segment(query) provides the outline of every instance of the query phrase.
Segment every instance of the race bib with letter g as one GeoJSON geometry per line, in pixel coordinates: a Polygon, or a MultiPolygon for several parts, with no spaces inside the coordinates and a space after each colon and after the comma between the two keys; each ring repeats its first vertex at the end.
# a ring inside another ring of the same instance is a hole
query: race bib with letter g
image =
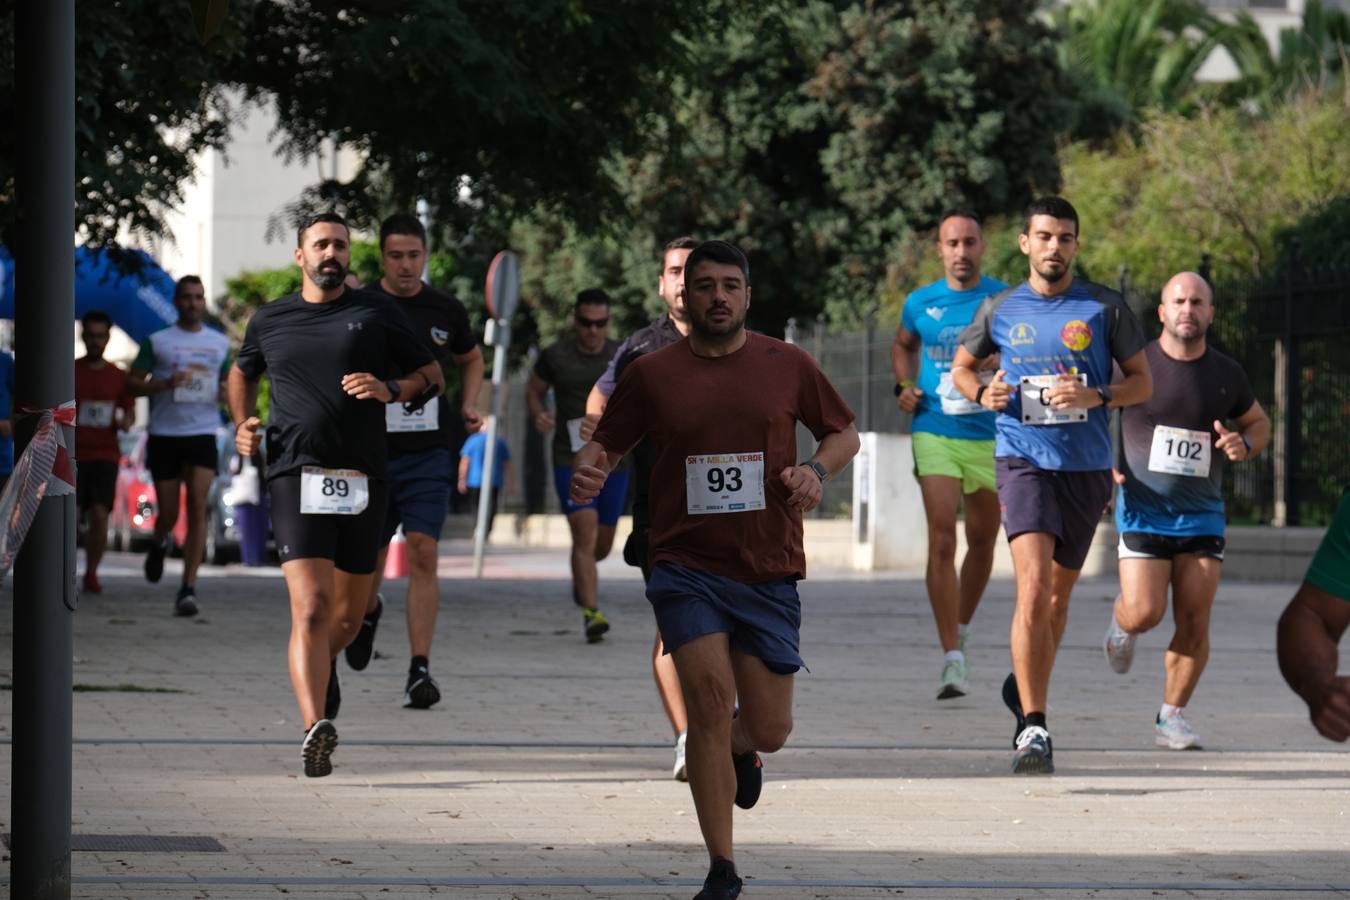
{"type": "MultiPolygon", "coordinates": [[[[1088,410],[1083,408],[1071,408],[1060,410],[1053,407],[1046,393],[1050,389],[1061,383],[1059,375],[1039,375],[1035,376],[1021,376],[1020,381],[1021,409],[1021,420],[1023,424],[1037,426],[1078,424],[1088,421],[1088,410]]],[[[1074,376],[1081,384],[1086,385],[1087,381],[1085,373],[1074,376]]]]}

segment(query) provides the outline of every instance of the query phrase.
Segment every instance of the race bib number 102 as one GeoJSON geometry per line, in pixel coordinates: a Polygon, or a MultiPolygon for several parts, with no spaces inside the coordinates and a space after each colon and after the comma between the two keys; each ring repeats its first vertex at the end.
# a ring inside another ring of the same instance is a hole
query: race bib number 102
{"type": "Polygon", "coordinates": [[[765,509],[764,477],[765,465],[763,452],[748,453],[696,455],[686,456],[687,513],[692,515],[731,513],[765,509]]]}
{"type": "Polygon", "coordinates": [[[301,475],[301,514],[358,515],[367,508],[369,499],[368,479],[365,474],[357,470],[329,469],[311,466],[304,466],[301,475]]]}
{"type": "Polygon", "coordinates": [[[1157,425],[1154,429],[1148,465],[1149,471],[1195,477],[1208,477],[1211,466],[1211,439],[1209,433],[1162,425],[1157,425]]]}

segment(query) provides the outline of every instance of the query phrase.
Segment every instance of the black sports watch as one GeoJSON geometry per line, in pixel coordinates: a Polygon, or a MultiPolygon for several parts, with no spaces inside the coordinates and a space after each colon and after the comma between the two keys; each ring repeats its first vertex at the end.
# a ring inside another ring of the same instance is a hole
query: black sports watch
{"type": "Polygon", "coordinates": [[[1108,407],[1112,399],[1112,393],[1109,387],[1105,386],[1101,386],[1097,388],[1097,392],[1102,402],[1103,407],[1108,407]]]}
{"type": "Polygon", "coordinates": [[[807,460],[797,465],[811,469],[817,476],[822,484],[828,479],[828,472],[822,464],[814,460],[807,460]]]}
{"type": "Polygon", "coordinates": [[[397,378],[391,378],[385,381],[385,385],[391,394],[391,398],[387,403],[391,404],[399,402],[399,398],[401,391],[401,386],[397,378]]]}

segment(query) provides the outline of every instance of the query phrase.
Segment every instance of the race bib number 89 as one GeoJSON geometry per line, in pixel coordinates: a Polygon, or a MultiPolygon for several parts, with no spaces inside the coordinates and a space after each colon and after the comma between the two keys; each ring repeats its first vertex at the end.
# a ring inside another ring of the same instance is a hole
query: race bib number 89
{"type": "Polygon", "coordinates": [[[1154,430],[1148,465],[1149,471],[1195,477],[1208,477],[1211,466],[1211,442],[1209,433],[1162,425],[1156,425],[1154,430]]]}
{"type": "Polygon", "coordinates": [[[687,513],[692,515],[745,512],[765,509],[764,477],[765,467],[763,452],[749,453],[698,455],[686,456],[687,513]]]}
{"type": "Polygon", "coordinates": [[[365,474],[357,470],[327,469],[311,466],[304,466],[301,475],[301,514],[358,515],[367,508],[369,497],[368,479],[365,474]]]}

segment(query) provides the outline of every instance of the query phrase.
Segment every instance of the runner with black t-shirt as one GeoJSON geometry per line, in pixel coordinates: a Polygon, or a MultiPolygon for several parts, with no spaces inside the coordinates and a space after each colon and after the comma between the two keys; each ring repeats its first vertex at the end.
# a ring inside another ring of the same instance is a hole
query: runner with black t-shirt
{"type": "Polygon", "coordinates": [[[1120,590],[1103,644],[1109,664],[1118,674],[1129,670],[1137,637],[1159,624],[1166,613],[1170,586],[1175,631],[1165,657],[1164,701],[1155,721],[1155,744],[1173,749],[1199,749],[1200,740],[1183,715],[1208,659],[1210,615],[1221,571],[1225,540],[1225,515],[1221,489],[1225,459],[1237,463],[1261,452],[1270,438],[1270,423],[1238,362],[1206,345],[1206,332],[1214,317],[1212,290],[1201,276],[1187,271],[1174,276],[1164,288],[1158,311],[1164,333],[1144,349],[1156,388],[1148,401],[1122,410],[1116,450],[1115,479],[1121,486],[1116,505],[1120,590]]]}
{"type": "MultiPolygon", "coordinates": [[[[372,657],[374,636],[384,604],[378,590],[388,544],[401,523],[407,541],[408,571],[407,626],[411,655],[403,706],[425,710],[440,700],[440,690],[429,672],[429,658],[438,608],[437,549],[457,472],[453,453],[458,443],[452,408],[445,395],[421,406],[390,404],[385,421],[390,459],[387,472],[389,501],[374,578],[361,629],[344,653],[351,668],[362,671],[372,657]]],[[[460,410],[467,433],[476,432],[482,423],[475,404],[483,379],[483,359],[465,307],[452,295],[428,287],[420,280],[426,264],[426,231],[417,217],[400,213],[387,218],[379,229],[383,278],[369,289],[389,298],[407,314],[423,344],[439,364],[458,363],[463,398],[460,410]]]]}
{"type": "Polygon", "coordinates": [[[257,380],[265,373],[270,377],[270,411],[265,431],[266,467],[273,531],[290,595],[292,626],[289,648],[290,671],[305,729],[302,756],[307,777],[328,775],[338,735],[333,724],[341,700],[331,675],[336,656],[356,634],[370,591],[387,500],[383,403],[416,401],[428,387],[443,388],[443,373],[416,336],[404,312],[386,297],[344,286],[350,254],[348,229],[342,217],[327,212],[300,227],[295,258],[304,273],[301,291],[266,304],[250,318],[240,352],[229,374],[228,391],[239,454],[252,457],[264,443],[256,407],[257,380]]]}

